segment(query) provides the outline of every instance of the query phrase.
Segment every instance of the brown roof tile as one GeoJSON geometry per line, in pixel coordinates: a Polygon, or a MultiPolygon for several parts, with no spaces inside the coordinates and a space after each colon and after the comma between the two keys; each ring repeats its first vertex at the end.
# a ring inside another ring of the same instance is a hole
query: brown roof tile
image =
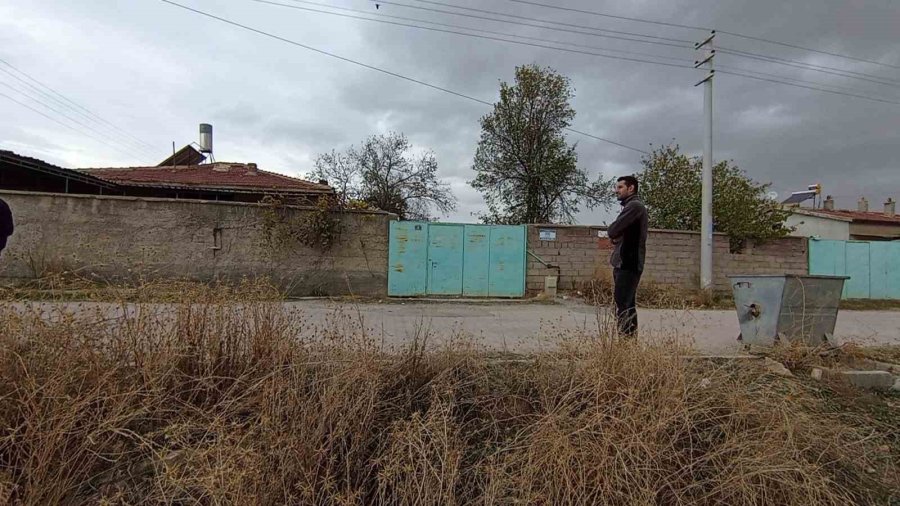
{"type": "Polygon", "coordinates": [[[887,217],[883,212],[875,211],[871,211],[865,212],[849,210],[834,210],[816,209],[815,213],[850,219],[854,221],[862,221],[883,223],[900,225],[900,216],[887,217]]]}
{"type": "Polygon", "coordinates": [[[77,170],[103,180],[128,186],[169,187],[180,187],[202,189],[267,190],[318,193],[330,193],[334,191],[329,186],[258,169],[255,164],[220,162],[207,164],[182,166],[142,167],[118,168],[86,168],[77,170]]]}

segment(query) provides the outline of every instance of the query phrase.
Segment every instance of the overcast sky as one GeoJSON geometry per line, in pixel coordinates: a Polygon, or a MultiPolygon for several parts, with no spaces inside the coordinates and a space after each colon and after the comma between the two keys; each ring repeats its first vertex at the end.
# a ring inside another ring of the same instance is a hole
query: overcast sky
{"type": "MultiPolygon", "coordinates": [[[[442,177],[451,183],[461,205],[447,220],[472,221],[471,213],[485,209],[481,197],[467,185],[484,105],[234,27],[156,0],[6,1],[0,3],[0,57],[124,132],[44,97],[8,74],[0,71],[0,92],[73,128],[68,128],[0,95],[0,147],[67,167],[155,165],[178,147],[196,140],[199,122],[214,125],[216,160],[256,162],[262,168],[291,175],[308,173],[318,152],[347,147],[376,132],[403,131],[417,147],[436,151],[442,177]],[[25,91],[57,109],[51,111],[20,93],[25,91]],[[134,138],[150,146],[136,149],[134,138]]],[[[576,129],[642,149],[676,140],[691,155],[702,152],[703,122],[701,72],[447,34],[292,9],[244,0],[177,0],[184,4],[303,44],[483,100],[496,101],[499,80],[511,80],[515,66],[530,63],[550,66],[569,77],[575,89],[576,129]]],[[[732,159],[755,179],[772,183],[781,197],[819,181],[841,207],[853,207],[862,193],[878,208],[887,196],[900,197],[900,106],[721,74],[715,80],[714,159],[732,159]]],[[[747,34],[900,66],[900,9],[895,0],[787,2],[781,0],[667,1],[542,0],[547,3],[747,34]]],[[[900,102],[900,70],[719,34],[718,46],[847,70],[899,83],[892,86],[720,54],[715,63],[820,83],[838,90],[900,102]]],[[[689,65],[696,56],[693,50],[494,22],[383,4],[378,10],[368,0],[315,0],[337,6],[603,48],[610,54],[649,59],[620,51],[648,53],[689,65]]],[[[703,40],[704,31],[636,23],[519,4],[508,0],[442,0],[448,3],[566,23],[685,40],[703,40]]],[[[640,153],[572,133],[568,139],[578,144],[579,164],[593,176],[632,173],[640,167],[640,153]]],[[[581,223],[603,223],[609,212],[582,213],[581,223]]],[[[400,3],[449,10],[415,0],[396,0],[400,3]]],[[[0,70],[16,73],[0,62],[0,70]]]]}

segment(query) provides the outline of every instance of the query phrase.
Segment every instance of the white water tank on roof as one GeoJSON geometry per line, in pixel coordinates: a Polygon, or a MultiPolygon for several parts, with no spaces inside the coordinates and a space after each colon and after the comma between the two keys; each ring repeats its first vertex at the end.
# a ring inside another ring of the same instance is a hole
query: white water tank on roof
{"type": "Polygon", "coordinates": [[[212,153],[213,149],[213,136],[212,125],[203,123],[199,125],[199,138],[200,152],[206,154],[212,153]]]}

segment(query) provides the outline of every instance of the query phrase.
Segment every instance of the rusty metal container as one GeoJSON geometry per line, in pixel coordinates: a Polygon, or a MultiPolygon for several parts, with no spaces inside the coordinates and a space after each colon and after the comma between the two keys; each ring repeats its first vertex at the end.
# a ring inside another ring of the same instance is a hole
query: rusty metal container
{"type": "Polygon", "coordinates": [[[829,341],[834,331],[844,282],[848,277],[840,276],[791,275],[728,275],[731,282],[741,332],[739,339],[746,345],[757,345],[770,346],[780,341],[785,342],[801,341],[813,346],[829,341]]]}

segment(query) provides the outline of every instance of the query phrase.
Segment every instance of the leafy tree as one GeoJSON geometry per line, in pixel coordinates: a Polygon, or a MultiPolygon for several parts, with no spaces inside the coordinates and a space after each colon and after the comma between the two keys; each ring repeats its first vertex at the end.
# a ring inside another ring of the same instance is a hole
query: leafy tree
{"type": "Polygon", "coordinates": [[[414,153],[411,144],[404,134],[390,133],[368,137],[360,147],[351,146],[344,152],[331,151],[318,156],[311,178],[327,180],[338,193],[338,200],[343,208],[375,208],[394,213],[402,219],[429,219],[433,209],[445,214],[456,208],[456,199],[447,183],[440,180],[437,175],[437,162],[433,152],[414,153]]]}
{"type": "Polygon", "coordinates": [[[478,173],[470,185],[484,195],[489,210],[483,221],[497,223],[572,223],[581,204],[591,209],[612,202],[612,181],[602,177],[590,182],[586,172],[578,167],[575,146],[567,143],[562,131],[570,125],[576,113],[570,104],[573,93],[569,80],[552,69],[527,64],[516,68],[514,84],[500,82],[500,99],[491,112],[480,119],[482,130],[472,168],[478,173]]]}
{"type": "MultiPolygon", "coordinates": [[[[679,230],[700,230],[702,203],[702,159],[698,157],[689,157],[681,152],[677,143],[655,149],[642,159],[643,171],[639,174],[640,191],[648,209],[650,227],[679,230]]],[[[785,236],[791,231],[783,225],[788,213],[766,195],[771,185],[756,182],[730,161],[721,161],[713,166],[713,218],[715,231],[729,234],[732,251],[740,250],[747,239],[759,242],[785,236]]]]}

